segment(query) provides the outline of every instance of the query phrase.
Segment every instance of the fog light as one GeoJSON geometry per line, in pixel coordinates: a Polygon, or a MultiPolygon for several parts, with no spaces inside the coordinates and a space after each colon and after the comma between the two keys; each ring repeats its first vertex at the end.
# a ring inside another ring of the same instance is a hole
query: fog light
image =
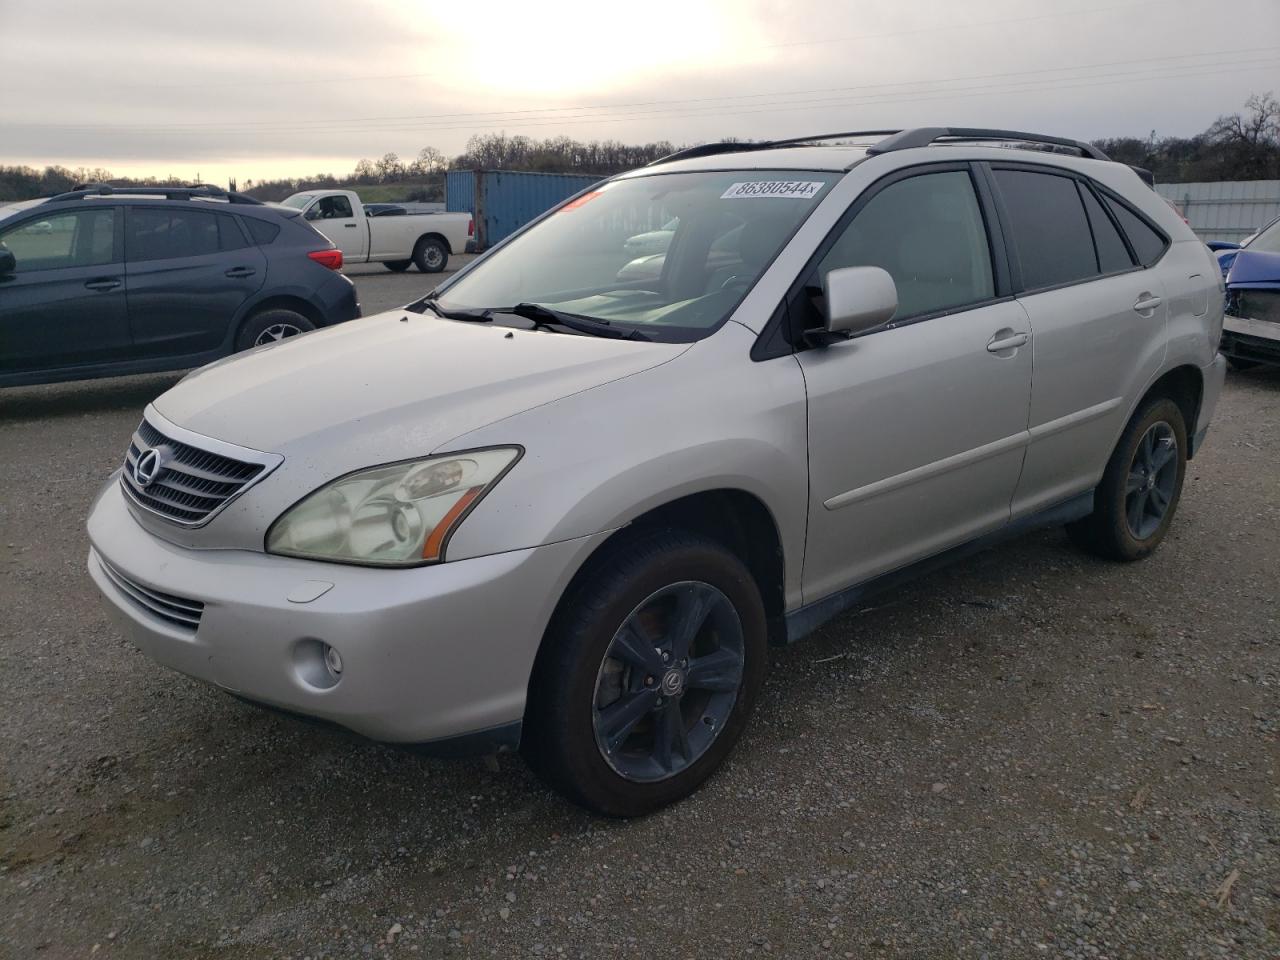
{"type": "Polygon", "coordinates": [[[331,676],[335,681],[339,679],[343,669],[343,663],[340,655],[334,647],[326,645],[324,653],[324,660],[326,668],[331,676]]]}

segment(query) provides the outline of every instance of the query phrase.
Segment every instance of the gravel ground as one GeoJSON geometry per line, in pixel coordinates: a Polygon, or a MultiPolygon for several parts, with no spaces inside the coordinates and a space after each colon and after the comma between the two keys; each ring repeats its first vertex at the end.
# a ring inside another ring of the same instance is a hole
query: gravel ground
{"type": "MultiPolygon", "coordinates": [[[[1030,536],[875,600],[793,648],[779,650],[752,726],[723,771],[692,799],[640,822],[603,822],[566,805],[539,784],[515,756],[488,762],[430,760],[268,714],[151,664],[112,629],[85,571],[84,517],[93,490],[119,460],[143,404],[177,379],[164,375],[0,392],[0,957],[543,957],[1150,958],[1280,957],[1280,630],[1275,599],[1280,559],[1280,374],[1230,375],[1214,430],[1191,468],[1173,535],[1151,560],[1123,567],[1081,556],[1056,529],[1030,536]]],[[[420,277],[371,277],[380,297],[420,277]]]]}

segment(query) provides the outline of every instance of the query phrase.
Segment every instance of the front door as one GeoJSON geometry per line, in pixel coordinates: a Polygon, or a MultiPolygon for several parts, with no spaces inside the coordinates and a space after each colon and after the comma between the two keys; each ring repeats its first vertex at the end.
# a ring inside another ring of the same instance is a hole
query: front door
{"type": "Polygon", "coordinates": [[[180,206],[149,205],[129,207],[126,246],[130,321],[140,357],[189,357],[216,350],[226,342],[240,306],[265,282],[267,260],[258,247],[248,241],[235,217],[198,208],[196,202],[189,201],[180,206]]]}
{"type": "Polygon", "coordinates": [[[126,305],[124,268],[119,226],[120,210],[114,206],[97,206],[87,209],[34,215],[0,232],[0,248],[8,249],[16,259],[16,270],[0,277],[0,373],[16,373],[91,365],[128,358],[132,349],[126,305]]]}
{"type": "Polygon", "coordinates": [[[320,197],[304,212],[305,219],[316,229],[342,251],[345,259],[352,262],[363,262],[368,256],[367,242],[372,230],[361,225],[361,219],[357,215],[347,195],[337,194],[320,197]]]}
{"type": "MultiPolygon", "coordinates": [[[[973,172],[963,163],[912,169],[883,180],[855,203],[807,282],[811,292],[827,270],[847,266],[878,265],[889,272],[898,288],[899,308],[887,330],[798,353],[808,391],[810,499],[804,574],[804,599],[809,603],[1005,525],[1024,456],[1031,385],[1031,328],[1020,304],[1004,296],[1005,276],[993,269],[992,249],[973,172]]],[[[812,292],[801,295],[810,302],[811,323],[820,313],[812,292]]]]}

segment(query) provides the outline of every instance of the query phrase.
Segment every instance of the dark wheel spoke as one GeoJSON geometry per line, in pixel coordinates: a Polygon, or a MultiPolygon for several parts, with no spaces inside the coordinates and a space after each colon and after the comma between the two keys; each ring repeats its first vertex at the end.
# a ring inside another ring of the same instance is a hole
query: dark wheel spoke
{"type": "Polygon", "coordinates": [[[1145,476],[1140,470],[1131,470],[1127,477],[1125,491],[1127,497],[1133,494],[1142,488],[1147,480],[1145,476]]]}
{"type": "Polygon", "coordinates": [[[1166,468],[1176,457],[1176,448],[1173,443],[1163,440],[1155,452],[1153,459],[1152,472],[1158,474],[1166,468]]]}
{"type": "Polygon", "coordinates": [[[654,644],[642,637],[636,625],[629,621],[616,636],[611,649],[611,653],[651,675],[660,675],[665,669],[661,656],[654,644]]]}
{"type": "Polygon", "coordinates": [[[1144,488],[1133,495],[1129,500],[1127,513],[1129,525],[1135,536],[1141,536],[1141,530],[1146,510],[1146,505],[1148,498],[1148,491],[1144,488]]]}
{"type": "Polygon", "coordinates": [[[1147,432],[1144,436],[1141,443],[1141,455],[1148,474],[1154,472],[1153,456],[1154,450],[1154,429],[1147,432]]]}
{"type": "Polygon", "coordinates": [[[634,693],[626,694],[616,702],[600,711],[598,715],[598,727],[609,749],[616,749],[627,737],[641,719],[656,707],[659,695],[656,690],[645,689],[634,693]]]}
{"type": "Polygon", "coordinates": [[[733,650],[721,649],[689,662],[686,684],[690,689],[699,689],[717,692],[730,692],[737,689],[740,684],[742,676],[742,660],[733,650]]]}
{"type": "Polygon", "coordinates": [[[1153,515],[1161,518],[1167,509],[1169,504],[1169,499],[1165,492],[1158,486],[1151,488],[1150,495],[1150,503],[1153,515]]]}
{"type": "Polygon", "coordinates": [[[670,629],[669,637],[672,658],[678,661],[686,658],[693,641],[701,629],[716,602],[720,599],[720,593],[698,585],[690,585],[689,589],[680,595],[670,629]]]}
{"type": "Polygon", "coordinates": [[[676,770],[677,756],[686,765],[692,758],[691,749],[680,705],[677,700],[669,700],[660,711],[654,734],[654,758],[662,769],[669,772],[676,770]]]}

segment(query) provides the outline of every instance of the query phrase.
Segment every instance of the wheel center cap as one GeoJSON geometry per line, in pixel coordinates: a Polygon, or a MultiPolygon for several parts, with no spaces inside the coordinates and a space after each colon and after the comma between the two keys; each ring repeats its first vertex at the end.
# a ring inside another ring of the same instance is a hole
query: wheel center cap
{"type": "Polygon", "coordinates": [[[683,691],[685,683],[685,676],[682,670],[676,669],[671,669],[662,677],[661,684],[662,693],[666,696],[674,697],[680,695],[683,691]]]}
{"type": "Polygon", "coordinates": [[[1156,478],[1153,474],[1147,478],[1146,484],[1146,488],[1149,490],[1154,489],[1156,482],[1156,478]]]}

